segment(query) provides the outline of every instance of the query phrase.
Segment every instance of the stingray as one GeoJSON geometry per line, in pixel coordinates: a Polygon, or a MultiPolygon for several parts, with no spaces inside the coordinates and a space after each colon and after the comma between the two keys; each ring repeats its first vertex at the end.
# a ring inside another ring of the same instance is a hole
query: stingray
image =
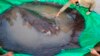
{"type": "Polygon", "coordinates": [[[53,56],[58,53],[62,50],[64,49],[77,48],[79,47],[78,42],[78,38],[81,32],[84,28],[84,23],[83,16],[79,14],[76,10],[69,8],[64,12],[57,18],[55,18],[55,15],[59,10],[61,6],[55,4],[43,3],[27,3],[29,4],[25,4],[19,7],[15,7],[10,10],[8,10],[5,14],[1,15],[0,20],[1,20],[0,31],[0,45],[6,50],[14,52],[21,53],[31,54],[35,56],[53,56]]]}

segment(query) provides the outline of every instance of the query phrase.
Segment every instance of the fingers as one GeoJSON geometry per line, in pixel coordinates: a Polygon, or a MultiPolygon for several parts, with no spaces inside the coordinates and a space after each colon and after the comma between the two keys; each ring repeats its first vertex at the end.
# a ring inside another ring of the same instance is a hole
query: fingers
{"type": "Polygon", "coordinates": [[[91,54],[93,54],[97,56],[100,56],[100,55],[95,49],[91,49],[91,54]]]}
{"type": "Polygon", "coordinates": [[[4,56],[13,56],[13,52],[9,52],[3,55],[4,56]]]}
{"type": "Polygon", "coordinates": [[[58,12],[55,17],[57,18],[60,14],[59,12],[58,12]]]}

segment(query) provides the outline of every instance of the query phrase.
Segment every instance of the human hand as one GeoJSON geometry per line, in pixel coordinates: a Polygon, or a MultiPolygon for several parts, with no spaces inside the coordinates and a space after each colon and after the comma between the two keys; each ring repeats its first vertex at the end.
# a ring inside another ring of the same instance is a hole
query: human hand
{"type": "Polygon", "coordinates": [[[91,49],[91,54],[93,54],[97,56],[100,56],[100,55],[95,49],[91,49]]]}
{"type": "Polygon", "coordinates": [[[3,55],[1,56],[13,56],[13,52],[9,52],[3,55]]]}
{"type": "Polygon", "coordinates": [[[55,17],[57,17],[61,14],[59,12],[58,12],[55,17]]]}

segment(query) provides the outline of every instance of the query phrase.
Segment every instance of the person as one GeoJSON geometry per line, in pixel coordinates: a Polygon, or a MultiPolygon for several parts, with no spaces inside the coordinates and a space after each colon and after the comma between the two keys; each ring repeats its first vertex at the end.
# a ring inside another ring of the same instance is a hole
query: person
{"type": "Polygon", "coordinates": [[[88,12],[85,14],[88,15],[92,12],[90,11],[93,11],[96,5],[94,0],[69,0],[69,2],[67,3],[57,12],[56,17],[58,17],[64,10],[65,12],[65,8],[66,10],[71,4],[75,4],[79,6],[79,5],[84,7],[88,8],[88,12]]]}
{"type": "Polygon", "coordinates": [[[13,52],[9,52],[3,55],[0,56],[13,56],[13,52]]]}
{"type": "MultiPolygon", "coordinates": [[[[96,49],[91,49],[91,53],[90,51],[91,54],[96,56],[100,56],[100,55],[97,51],[96,49]]],[[[99,48],[100,48],[100,47],[99,46],[99,48]]]]}
{"type": "MultiPolygon", "coordinates": [[[[1,56],[13,56],[13,52],[11,51],[10,51],[6,53],[2,55],[0,55],[1,56]]],[[[0,48],[1,49],[2,49],[1,45],[0,48]]],[[[2,50],[2,52],[3,52],[3,51],[2,50]]]]}
{"type": "MultiPolygon", "coordinates": [[[[89,15],[91,13],[91,11],[93,11],[96,5],[94,0],[69,0],[69,2],[65,4],[62,8],[57,12],[56,17],[58,17],[63,12],[72,4],[74,4],[78,6],[82,6],[88,8],[88,11],[86,12],[86,15],[89,15]]],[[[97,52],[98,50],[97,50],[94,48],[90,50],[90,53],[97,56],[100,56],[100,54],[97,52]]],[[[99,47],[100,48],[100,47],[99,47]]],[[[99,51],[100,51],[100,50],[99,51]]]]}

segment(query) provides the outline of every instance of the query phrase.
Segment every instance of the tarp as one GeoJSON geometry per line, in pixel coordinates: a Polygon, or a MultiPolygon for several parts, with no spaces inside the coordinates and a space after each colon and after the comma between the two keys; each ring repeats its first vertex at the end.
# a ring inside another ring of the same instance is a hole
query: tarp
{"type": "Polygon", "coordinates": [[[6,12],[4,11],[11,8],[11,7],[20,5],[27,2],[32,2],[36,1],[43,2],[48,2],[55,3],[64,4],[69,0],[0,0],[0,14],[6,12]]]}
{"type": "Polygon", "coordinates": [[[93,11],[90,15],[86,15],[86,11],[87,13],[88,9],[83,7],[82,6],[78,7],[74,5],[69,6],[72,8],[74,8],[80,12],[80,15],[81,13],[84,17],[85,23],[85,28],[82,32],[79,38],[79,40],[78,40],[81,47],[82,48],[74,49],[66,50],[63,52],[57,55],[58,56],[83,56],[87,53],[90,52],[91,49],[94,48],[95,45],[100,42],[100,36],[99,38],[100,32],[100,24],[99,19],[100,21],[100,15],[93,11]]]}
{"type": "MultiPolygon", "coordinates": [[[[80,6],[76,6],[72,4],[70,7],[71,8],[73,8],[79,11],[81,15],[82,14],[83,15],[85,22],[85,28],[82,32],[80,36],[78,42],[79,40],[80,48],[66,50],[62,50],[61,53],[60,53],[54,56],[85,56],[83,55],[87,53],[91,50],[90,49],[94,48],[95,45],[99,42],[100,42],[100,36],[99,38],[100,32],[99,28],[100,30],[100,21],[99,23],[100,19],[100,15],[93,11],[90,15],[86,15],[86,12],[89,10],[87,8],[80,6]]],[[[45,2],[56,3],[63,5],[67,2],[69,1],[67,0],[0,0],[0,14],[4,13],[5,11],[13,7],[14,6],[19,6],[24,3],[37,1],[41,2],[45,2]]],[[[25,54],[21,54],[15,53],[14,56],[30,56],[32,55],[25,54]]],[[[6,53],[6,51],[2,49],[0,49],[0,50],[2,53],[6,53]]]]}

